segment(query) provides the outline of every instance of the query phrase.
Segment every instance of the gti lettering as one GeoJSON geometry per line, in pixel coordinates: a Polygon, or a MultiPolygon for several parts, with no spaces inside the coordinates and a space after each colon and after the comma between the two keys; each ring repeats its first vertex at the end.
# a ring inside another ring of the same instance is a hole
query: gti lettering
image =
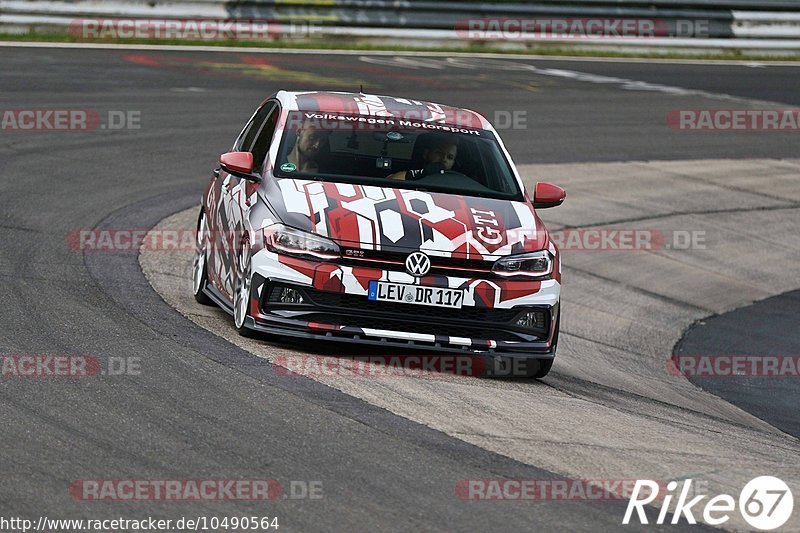
{"type": "Polygon", "coordinates": [[[488,244],[496,245],[502,243],[502,235],[498,228],[499,224],[493,211],[488,211],[471,208],[472,216],[477,228],[477,234],[480,239],[488,244]]]}

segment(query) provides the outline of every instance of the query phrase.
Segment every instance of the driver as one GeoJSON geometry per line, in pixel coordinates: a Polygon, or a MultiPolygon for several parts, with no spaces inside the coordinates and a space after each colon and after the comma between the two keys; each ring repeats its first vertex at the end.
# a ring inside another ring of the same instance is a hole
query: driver
{"type": "Polygon", "coordinates": [[[391,179],[411,181],[419,179],[429,174],[440,173],[451,170],[454,165],[457,155],[458,148],[456,143],[446,138],[435,138],[423,152],[424,167],[420,169],[412,169],[405,171],[400,171],[387,176],[391,179]]]}
{"type": "Polygon", "coordinates": [[[299,172],[303,172],[312,173],[319,172],[319,165],[318,160],[328,151],[330,130],[324,130],[312,125],[306,125],[298,129],[295,145],[293,149],[287,156],[287,161],[295,165],[299,172]]]}

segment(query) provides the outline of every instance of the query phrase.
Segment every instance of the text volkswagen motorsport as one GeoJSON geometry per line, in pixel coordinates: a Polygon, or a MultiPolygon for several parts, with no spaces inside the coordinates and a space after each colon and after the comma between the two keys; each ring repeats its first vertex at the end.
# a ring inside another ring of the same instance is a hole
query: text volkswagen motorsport
{"type": "Polygon", "coordinates": [[[224,154],[203,199],[198,225],[198,246],[193,268],[193,292],[200,303],[214,302],[234,315],[234,325],[243,335],[254,329],[275,334],[460,353],[484,353],[502,360],[525,357],[530,375],[543,376],[550,370],[559,336],[560,254],[534,209],[557,206],[566,198],[562,188],[538,182],[531,200],[503,144],[487,120],[475,112],[416,100],[361,94],[322,92],[291,93],[281,91],[265,102],[250,119],[229,153],[224,154]]]}

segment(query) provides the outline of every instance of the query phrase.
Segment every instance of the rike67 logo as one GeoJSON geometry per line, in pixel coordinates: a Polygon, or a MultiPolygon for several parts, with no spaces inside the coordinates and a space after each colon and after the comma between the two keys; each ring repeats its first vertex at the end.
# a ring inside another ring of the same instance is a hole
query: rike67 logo
{"type": "MultiPolygon", "coordinates": [[[[703,506],[697,505],[709,496],[700,494],[689,499],[692,489],[692,479],[686,479],[678,493],[679,482],[671,481],[666,486],[667,494],[660,494],[661,484],[650,480],[637,480],[630,498],[622,523],[628,525],[635,509],[640,524],[649,524],[644,507],[659,498],[664,498],[656,522],[660,525],[664,524],[673,499],[677,494],[677,501],[672,512],[671,524],[678,524],[683,516],[689,524],[697,524],[694,512],[702,513],[703,522],[713,526],[718,526],[727,522],[737,507],[737,503],[733,496],[723,494],[712,497],[703,506]]],[[[749,481],[742,490],[738,499],[738,510],[746,522],[752,527],[759,530],[773,530],[785,524],[791,516],[793,509],[793,497],[788,485],[780,479],[770,476],[760,476],[749,481]]]]}

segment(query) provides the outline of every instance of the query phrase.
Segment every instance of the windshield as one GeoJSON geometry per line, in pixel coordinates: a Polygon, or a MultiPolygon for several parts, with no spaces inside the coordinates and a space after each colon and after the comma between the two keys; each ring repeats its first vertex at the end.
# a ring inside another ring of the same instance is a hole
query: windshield
{"type": "Polygon", "coordinates": [[[315,112],[294,111],[289,113],[274,174],[279,178],[298,178],[440,192],[514,200],[522,200],[522,195],[514,175],[492,132],[486,130],[394,118],[315,112]]]}

